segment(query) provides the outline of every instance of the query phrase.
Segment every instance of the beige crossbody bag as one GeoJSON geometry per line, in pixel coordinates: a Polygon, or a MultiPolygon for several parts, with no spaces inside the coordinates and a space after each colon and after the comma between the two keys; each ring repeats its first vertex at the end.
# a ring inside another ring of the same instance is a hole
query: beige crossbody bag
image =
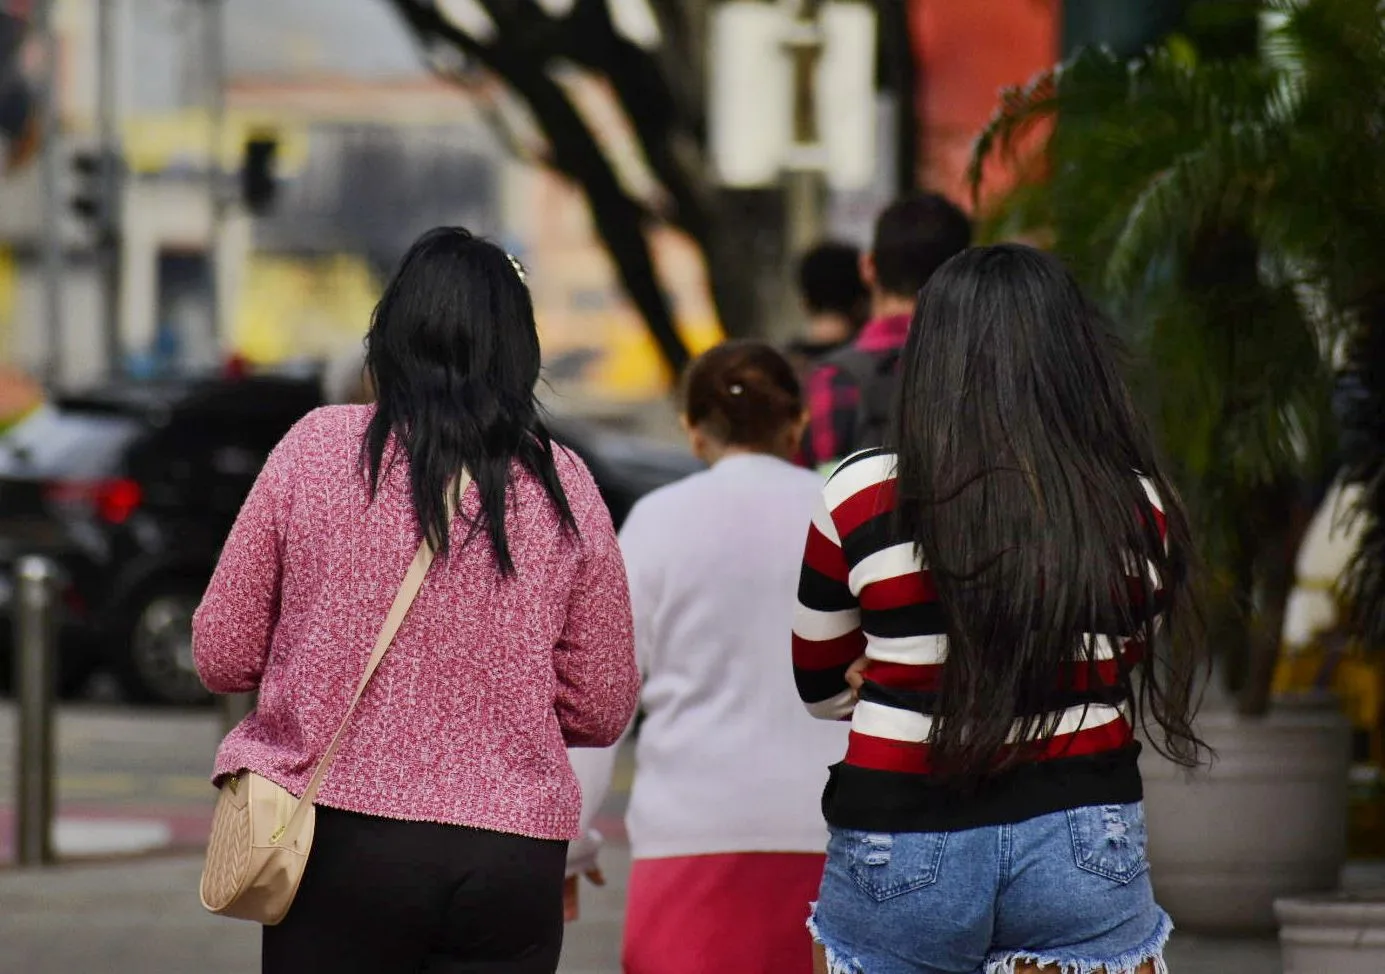
{"type": "MultiPolygon", "coordinates": [[[[418,550],[395,597],[353,697],[332,740],[299,799],[279,785],[249,770],[224,780],[216,804],[200,887],[202,905],[213,913],[275,926],[283,920],[292,904],[304,872],[315,829],[314,799],[331,765],[355,709],[420,590],[435,553],[425,537],[418,550]]],[[[472,478],[464,470],[456,490],[447,492],[449,515],[468,488],[472,478]]]]}

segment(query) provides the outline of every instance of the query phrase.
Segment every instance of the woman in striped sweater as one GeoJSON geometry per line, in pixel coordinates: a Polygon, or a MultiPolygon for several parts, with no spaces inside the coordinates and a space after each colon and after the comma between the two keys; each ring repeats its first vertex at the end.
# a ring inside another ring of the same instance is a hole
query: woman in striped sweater
{"type": "Polygon", "coordinates": [[[852,722],[846,759],[833,768],[823,805],[831,830],[827,869],[812,923],[823,970],[835,974],[1006,974],[1076,970],[1119,974],[1160,974],[1171,922],[1153,900],[1148,876],[1136,725],[1175,760],[1195,764],[1202,749],[1190,726],[1197,664],[1190,624],[1187,520],[1118,373],[1115,340],[1059,262],[1028,247],[1004,245],[966,250],[942,268],[923,291],[904,356],[901,398],[891,449],[856,453],[831,476],[807,541],[795,628],[794,665],[800,694],[814,716],[852,722]]]}

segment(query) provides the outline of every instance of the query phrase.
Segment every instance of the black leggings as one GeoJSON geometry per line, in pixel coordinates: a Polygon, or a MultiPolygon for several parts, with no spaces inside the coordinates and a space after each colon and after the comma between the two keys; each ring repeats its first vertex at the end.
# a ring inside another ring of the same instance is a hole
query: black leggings
{"type": "Polygon", "coordinates": [[[313,972],[389,974],[553,974],[558,964],[563,932],[562,893],[567,844],[454,826],[397,821],[318,807],[313,847],[300,889],[286,919],[278,926],[264,928],[262,958],[263,974],[309,974],[313,972]]]}

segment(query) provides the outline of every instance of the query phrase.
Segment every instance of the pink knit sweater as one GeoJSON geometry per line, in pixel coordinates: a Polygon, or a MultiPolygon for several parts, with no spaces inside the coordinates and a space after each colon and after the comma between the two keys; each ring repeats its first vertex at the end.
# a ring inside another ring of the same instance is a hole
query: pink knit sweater
{"type": "MultiPolygon", "coordinates": [[[[627,582],[609,515],[586,468],[567,451],[556,450],[558,470],[581,534],[576,539],[561,530],[556,512],[536,479],[516,467],[507,530],[517,575],[502,578],[483,532],[435,564],[368,689],[318,797],[321,805],[385,817],[457,824],[547,839],[576,838],[582,797],[564,746],[606,746],[618,738],[635,710],[638,688],[627,582]]],[[[194,657],[204,683],[216,693],[260,690],[258,709],[228,735],[216,756],[215,776],[251,769],[300,795],[344,713],[380,627],[419,543],[403,460],[384,476],[374,504],[358,468],[361,444],[372,406],[319,409],[299,423],[273,452],[238,517],[194,622],[194,657]]],[[[462,514],[474,517],[479,500],[473,486],[463,501],[462,514]]],[[[453,526],[454,545],[467,536],[461,518],[453,526]]]]}

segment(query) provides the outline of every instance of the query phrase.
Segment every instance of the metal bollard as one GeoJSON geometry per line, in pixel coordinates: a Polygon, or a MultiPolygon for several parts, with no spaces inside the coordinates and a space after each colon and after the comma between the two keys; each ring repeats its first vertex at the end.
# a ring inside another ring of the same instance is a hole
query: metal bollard
{"type": "Polygon", "coordinates": [[[40,556],[27,556],[18,561],[14,620],[16,685],[19,708],[18,750],[18,785],[15,846],[19,865],[41,865],[54,861],[52,838],[54,791],[53,717],[58,653],[56,616],[59,569],[51,560],[40,556]]]}

